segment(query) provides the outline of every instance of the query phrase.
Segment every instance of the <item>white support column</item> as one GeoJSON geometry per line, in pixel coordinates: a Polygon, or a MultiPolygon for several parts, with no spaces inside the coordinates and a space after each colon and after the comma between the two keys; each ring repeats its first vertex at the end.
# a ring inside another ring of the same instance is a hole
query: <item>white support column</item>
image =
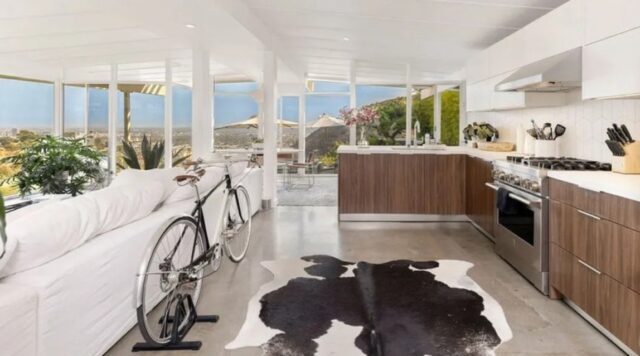
{"type": "Polygon", "coordinates": [[[111,64],[111,71],[110,80],[108,88],[108,144],[109,166],[111,177],[115,176],[116,170],[116,160],[117,134],[118,104],[117,86],[118,82],[118,66],[115,64],[111,64]]]}
{"type": "MultiPolygon", "coordinates": [[[[355,61],[352,61],[350,67],[349,90],[349,98],[350,96],[349,106],[352,110],[356,108],[356,66],[355,61]]],[[[355,125],[350,127],[349,136],[349,144],[353,146],[357,144],[357,128],[355,125]]]]}
{"type": "Polygon", "coordinates": [[[460,83],[459,92],[459,144],[462,145],[464,141],[464,137],[463,130],[467,124],[466,101],[466,83],[460,83]]]}
{"type": "Polygon", "coordinates": [[[89,106],[90,102],[89,93],[89,86],[85,83],[84,90],[85,96],[85,100],[83,114],[83,121],[84,133],[85,141],[86,143],[86,138],[89,132],[89,106]]]}
{"type": "Polygon", "coordinates": [[[265,51],[263,65],[263,114],[264,136],[264,177],[263,198],[266,206],[273,206],[277,205],[276,187],[277,181],[277,158],[276,135],[276,123],[275,119],[277,98],[276,77],[277,79],[277,65],[276,58],[273,52],[269,51],[265,51]]]}
{"type": "Polygon", "coordinates": [[[54,81],[54,135],[59,136],[63,136],[64,125],[63,122],[63,113],[64,99],[63,86],[61,77],[54,81]]]}
{"type": "Polygon", "coordinates": [[[164,110],[164,136],[165,140],[164,155],[165,168],[169,168],[173,166],[172,158],[173,146],[173,118],[172,114],[173,110],[172,93],[173,86],[172,81],[173,76],[171,60],[166,60],[165,65],[165,87],[164,110]]]}
{"type": "Polygon", "coordinates": [[[298,109],[299,113],[298,118],[298,135],[299,139],[298,144],[298,162],[305,163],[306,159],[306,102],[305,87],[303,83],[299,97],[298,103],[299,105],[298,109]]]}
{"type": "Polygon", "coordinates": [[[434,103],[433,108],[434,106],[434,136],[435,140],[439,143],[441,139],[441,130],[442,132],[441,123],[441,99],[440,90],[437,85],[434,88],[434,103]]]}
{"type": "Polygon", "coordinates": [[[212,90],[213,84],[210,73],[210,66],[209,51],[201,49],[193,49],[193,70],[192,74],[193,78],[192,97],[192,142],[193,158],[205,158],[210,155],[213,150],[213,138],[212,123],[213,119],[212,108],[212,90]]]}
{"type": "MultiPolygon", "coordinates": [[[[406,136],[405,144],[410,146],[413,135],[412,118],[412,93],[411,72],[411,68],[409,63],[406,66],[406,132],[405,136],[406,136]]],[[[418,133],[416,133],[417,138],[418,133]]]]}

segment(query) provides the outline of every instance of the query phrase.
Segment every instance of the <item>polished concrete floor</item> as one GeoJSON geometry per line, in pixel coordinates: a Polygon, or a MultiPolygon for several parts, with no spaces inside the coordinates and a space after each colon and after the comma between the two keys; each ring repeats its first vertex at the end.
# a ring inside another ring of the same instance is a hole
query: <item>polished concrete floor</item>
{"type": "MultiPolygon", "coordinates": [[[[187,339],[204,341],[204,345],[199,352],[163,352],[156,355],[228,355],[233,356],[260,355],[260,350],[256,348],[227,351],[223,346],[235,337],[244,320],[248,301],[271,276],[259,263],[264,260],[298,257],[313,254],[328,254],[347,260],[365,260],[371,262],[382,262],[395,259],[430,260],[437,259],[456,259],[469,261],[475,264],[468,274],[501,304],[515,337],[497,350],[497,355],[619,355],[623,353],[563,303],[547,299],[494,253],[490,242],[468,223],[338,223],[336,207],[279,207],[259,214],[254,219],[252,244],[247,258],[238,266],[226,260],[220,271],[206,280],[198,307],[200,313],[219,313],[222,319],[216,324],[195,325],[187,339]]],[[[128,355],[134,343],[142,339],[138,330],[134,327],[107,355],[128,355]]]]}
{"type": "Polygon", "coordinates": [[[278,186],[278,205],[283,206],[337,206],[338,177],[335,175],[316,175],[313,181],[313,185],[309,186],[309,177],[300,177],[290,178],[291,183],[286,184],[282,183],[278,186]]]}

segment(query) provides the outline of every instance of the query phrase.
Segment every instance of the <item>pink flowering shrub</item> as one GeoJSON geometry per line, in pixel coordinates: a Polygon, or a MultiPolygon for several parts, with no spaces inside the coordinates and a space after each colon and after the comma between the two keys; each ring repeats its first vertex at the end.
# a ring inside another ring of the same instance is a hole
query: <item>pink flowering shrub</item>
{"type": "Polygon", "coordinates": [[[359,109],[345,107],[340,110],[340,117],[344,122],[346,126],[361,125],[368,126],[376,122],[380,119],[380,114],[373,108],[369,106],[366,106],[359,109]]]}

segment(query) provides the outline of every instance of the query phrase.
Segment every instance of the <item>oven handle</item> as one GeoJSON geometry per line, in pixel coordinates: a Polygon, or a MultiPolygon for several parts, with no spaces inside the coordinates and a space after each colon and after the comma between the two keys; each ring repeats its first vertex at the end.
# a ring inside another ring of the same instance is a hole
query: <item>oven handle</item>
{"type": "MultiPolygon", "coordinates": [[[[528,206],[534,206],[539,205],[539,202],[537,202],[531,201],[527,199],[517,195],[513,193],[509,193],[509,197],[522,203],[528,206]]],[[[490,188],[496,191],[500,188],[499,187],[491,183],[487,182],[486,181],[485,185],[490,188]]]]}

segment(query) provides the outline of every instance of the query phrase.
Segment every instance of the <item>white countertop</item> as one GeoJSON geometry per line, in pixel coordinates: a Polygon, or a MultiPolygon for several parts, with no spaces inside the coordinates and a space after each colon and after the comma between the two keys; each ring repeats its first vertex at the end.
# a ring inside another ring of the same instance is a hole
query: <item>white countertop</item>
{"type": "Polygon", "coordinates": [[[607,193],[636,201],[640,201],[640,175],[620,174],[620,173],[597,171],[548,171],[548,177],[549,177],[580,186],[582,188],[607,193]]]}
{"type": "Polygon", "coordinates": [[[338,153],[347,154],[431,154],[464,154],[490,161],[501,159],[505,159],[509,155],[515,155],[515,152],[502,152],[484,151],[467,147],[455,146],[442,146],[437,149],[420,147],[415,147],[407,148],[403,146],[373,146],[363,147],[343,145],[338,148],[338,153]]]}

